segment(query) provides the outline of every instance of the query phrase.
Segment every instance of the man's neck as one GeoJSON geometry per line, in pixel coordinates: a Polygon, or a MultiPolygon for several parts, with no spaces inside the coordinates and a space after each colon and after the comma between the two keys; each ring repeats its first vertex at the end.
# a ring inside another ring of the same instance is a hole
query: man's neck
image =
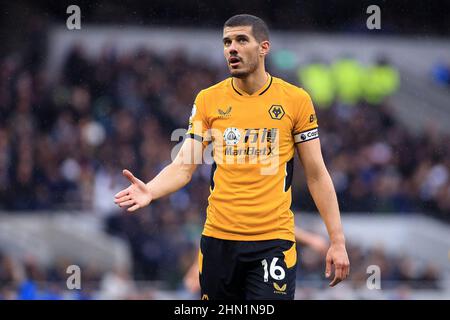
{"type": "Polygon", "coordinates": [[[264,86],[268,79],[268,75],[265,70],[265,68],[258,68],[257,70],[249,75],[245,78],[234,78],[234,82],[237,87],[241,90],[250,95],[251,95],[256,92],[264,86]]]}

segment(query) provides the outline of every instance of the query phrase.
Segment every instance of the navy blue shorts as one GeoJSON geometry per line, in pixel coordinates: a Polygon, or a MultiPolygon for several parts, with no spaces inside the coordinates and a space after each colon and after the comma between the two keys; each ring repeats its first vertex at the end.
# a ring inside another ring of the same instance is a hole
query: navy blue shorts
{"type": "Polygon", "coordinates": [[[297,255],[295,242],[280,239],[257,241],[236,241],[219,239],[202,235],[200,244],[199,261],[201,300],[293,300],[295,293],[297,255]]]}

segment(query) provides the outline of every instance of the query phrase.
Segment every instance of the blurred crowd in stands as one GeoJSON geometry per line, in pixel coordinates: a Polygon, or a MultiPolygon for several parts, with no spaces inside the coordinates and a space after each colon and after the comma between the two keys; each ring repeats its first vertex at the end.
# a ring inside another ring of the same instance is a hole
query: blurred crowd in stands
{"type": "MultiPolygon", "coordinates": [[[[163,57],[142,49],[120,56],[116,55],[113,48],[105,48],[102,54],[94,60],[86,58],[80,45],[71,51],[56,82],[49,81],[45,70],[36,67],[17,56],[9,56],[1,59],[0,93],[0,210],[92,209],[107,215],[116,210],[111,196],[124,185],[125,181],[121,176],[122,169],[126,167],[144,180],[150,180],[171,158],[171,151],[178,141],[170,141],[171,132],[177,128],[185,128],[195,94],[201,89],[221,80],[224,75],[215,67],[190,61],[179,51],[163,57]]],[[[427,131],[419,135],[413,134],[397,122],[390,112],[389,100],[376,97],[377,104],[366,101],[348,90],[350,86],[335,79],[337,99],[316,102],[324,155],[337,190],[343,211],[430,212],[446,219],[450,218],[450,149],[449,138],[434,130],[431,122],[427,131]]],[[[198,212],[203,210],[208,193],[209,168],[205,164],[198,171],[191,184],[179,192],[161,201],[166,210],[187,211],[191,203],[199,204],[198,212]]],[[[307,195],[302,195],[307,188],[298,169],[294,185],[294,209],[305,210],[313,209],[307,195]]],[[[322,88],[316,89],[309,83],[318,73],[309,66],[299,71],[300,78],[314,98],[322,88]]],[[[354,83],[365,83],[357,78],[354,83]]]]}
{"type": "MultiPolygon", "coordinates": [[[[135,215],[126,215],[113,204],[113,195],[128,184],[121,173],[125,167],[147,182],[170,162],[172,149],[179,141],[170,141],[172,130],[186,127],[196,92],[227,77],[222,70],[205,62],[191,61],[179,50],[163,57],[143,48],[119,56],[113,47],[105,47],[97,58],[88,58],[81,44],[76,44],[68,54],[56,81],[51,81],[43,65],[42,54],[34,48],[21,53],[2,57],[0,61],[0,210],[12,212],[51,210],[87,210],[104,217],[106,231],[130,242],[135,265],[131,274],[113,273],[109,279],[120,281],[129,277],[139,281],[162,281],[171,289],[179,288],[196,252],[209,192],[209,165],[200,166],[189,185],[170,196],[159,200],[135,215]]],[[[382,97],[370,87],[364,86],[356,96],[335,78],[332,98],[320,99],[320,89],[313,86],[318,77],[333,77],[336,73],[325,74],[323,65],[312,64],[299,68],[297,84],[310,90],[316,103],[323,153],[337,192],[342,211],[386,212],[392,213],[425,212],[450,222],[450,140],[433,129],[432,122],[422,135],[413,134],[397,122],[391,113],[388,96],[399,86],[395,68],[389,67],[391,88],[382,97]]],[[[0,298],[21,297],[68,297],[49,286],[43,294],[37,291],[39,282],[66,279],[66,273],[53,269],[40,269],[31,261],[23,261],[16,267],[11,257],[3,254],[0,258],[0,298]]],[[[414,286],[425,278],[430,287],[435,288],[439,273],[433,265],[416,268],[408,257],[391,257],[381,249],[363,252],[357,247],[350,247],[350,257],[395,267],[385,275],[387,281],[404,281],[405,285],[414,286]]],[[[298,211],[316,211],[297,160],[293,186],[293,210],[298,211]]],[[[305,254],[299,273],[301,279],[321,279],[323,259],[305,254]]],[[[354,270],[352,277],[356,284],[365,277],[365,270],[354,270]]],[[[87,280],[101,284],[101,275],[93,270],[87,280]]],[[[387,61],[375,62],[370,69],[385,68],[387,61]]],[[[333,67],[347,68],[349,60],[343,60],[333,67]]],[[[84,291],[86,296],[68,296],[75,298],[92,298],[94,294],[84,291]]],[[[364,79],[353,80],[353,84],[364,85],[364,79]]],[[[368,263],[353,262],[353,266],[364,266],[368,263]]],[[[275,76],[285,76],[269,70],[275,76]]]]}
{"type": "MultiPolygon", "coordinates": [[[[63,300],[118,299],[199,299],[201,293],[189,291],[184,285],[182,279],[193,258],[186,259],[187,265],[183,265],[183,258],[172,256],[170,263],[173,267],[168,270],[164,268],[156,268],[152,269],[153,274],[146,279],[135,279],[132,273],[127,270],[111,270],[107,272],[100,270],[94,265],[80,265],[81,275],[80,290],[69,290],[67,285],[70,274],[66,273],[68,266],[76,263],[62,257],[50,266],[41,265],[31,256],[19,259],[13,255],[0,252],[0,300],[22,299],[33,300],[63,300]],[[167,275],[171,273],[172,283],[164,277],[163,272],[167,275]]],[[[352,298],[365,298],[365,295],[355,296],[355,292],[367,292],[367,266],[372,265],[379,266],[381,271],[381,280],[380,285],[385,299],[410,299],[415,289],[439,292],[446,289],[442,287],[442,273],[436,265],[428,262],[418,261],[408,256],[388,253],[381,246],[365,250],[349,242],[348,251],[352,266],[351,276],[343,283],[339,285],[340,291],[337,298],[341,299],[352,298]]],[[[317,291],[327,287],[329,281],[323,277],[324,263],[324,256],[308,248],[298,248],[302,251],[301,262],[297,270],[298,287],[296,297],[302,299],[318,299],[317,291]]],[[[164,247],[164,243],[155,243],[151,249],[157,251],[164,247]]],[[[156,257],[157,253],[154,257],[164,260],[163,256],[156,257]]]]}

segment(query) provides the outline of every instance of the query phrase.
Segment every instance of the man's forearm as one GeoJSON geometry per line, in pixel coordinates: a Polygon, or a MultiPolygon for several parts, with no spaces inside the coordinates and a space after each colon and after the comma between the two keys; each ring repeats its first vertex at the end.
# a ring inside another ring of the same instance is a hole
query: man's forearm
{"type": "Polygon", "coordinates": [[[152,196],[152,199],[157,199],[167,195],[180,189],[188,183],[191,179],[191,174],[188,170],[184,169],[182,165],[172,163],[167,166],[155,177],[151,181],[146,184],[148,189],[152,196]]]}
{"type": "Polygon", "coordinates": [[[330,176],[325,169],[321,174],[316,177],[307,179],[308,188],[323,220],[325,224],[332,244],[345,244],[345,239],[340,218],[339,208],[336,193],[330,176]]]}

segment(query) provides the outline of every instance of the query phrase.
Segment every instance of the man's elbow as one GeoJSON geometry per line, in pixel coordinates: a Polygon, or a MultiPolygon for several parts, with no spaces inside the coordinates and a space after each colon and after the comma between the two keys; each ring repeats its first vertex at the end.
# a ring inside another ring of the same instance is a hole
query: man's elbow
{"type": "Polygon", "coordinates": [[[310,184],[323,183],[327,183],[332,180],[331,179],[329,174],[325,166],[317,166],[315,167],[305,171],[306,179],[307,183],[310,184]]]}
{"type": "Polygon", "coordinates": [[[189,183],[191,180],[196,168],[196,166],[192,164],[173,164],[177,173],[183,181],[185,185],[186,184],[189,183]]]}

